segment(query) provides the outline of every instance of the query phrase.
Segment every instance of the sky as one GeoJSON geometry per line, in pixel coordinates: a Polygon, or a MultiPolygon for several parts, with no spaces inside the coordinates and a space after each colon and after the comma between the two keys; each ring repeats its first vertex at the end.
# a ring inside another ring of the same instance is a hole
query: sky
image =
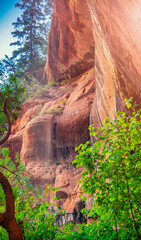
{"type": "Polygon", "coordinates": [[[16,39],[13,38],[11,33],[14,29],[13,30],[12,22],[16,22],[17,17],[20,16],[20,11],[19,9],[14,7],[14,6],[17,1],[18,0],[0,0],[0,60],[4,57],[6,53],[10,58],[12,52],[14,49],[14,47],[10,46],[9,46],[12,41],[13,43],[16,39]]]}

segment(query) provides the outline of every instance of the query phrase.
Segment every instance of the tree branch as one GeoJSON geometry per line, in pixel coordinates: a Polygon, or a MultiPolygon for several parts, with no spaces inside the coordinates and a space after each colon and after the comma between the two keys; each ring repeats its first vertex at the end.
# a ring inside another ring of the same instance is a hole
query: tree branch
{"type": "Polygon", "coordinates": [[[5,176],[1,173],[0,174],[0,183],[2,186],[5,194],[6,206],[4,214],[0,213],[0,225],[7,230],[9,236],[9,240],[23,240],[21,231],[18,225],[14,216],[15,212],[14,199],[13,192],[10,184],[5,176]]]}
{"type": "MultiPolygon", "coordinates": [[[[9,240],[23,240],[21,231],[18,225],[14,216],[15,214],[14,198],[12,189],[10,184],[6,177],[0,172],[0,183],[2,186],[5,194],[5,198],[6,204],[5,211],[4,213],[0,213],[0,226],[1,226],[6,229],[7,232],[9,236],[9,240]]],[[[7,101],[4,97],[2,93],[0,91],[0,98],[2,99],[3,105],[3,111],[6,116],[8,124],[8,127],[6,135],[0,140],[0,145],[1,145],[9,138],[11,131],[11,125],[10,116],[7,109],[7,101]]]]}
{"type": "Polygon", "coordinates": [[[10,135],[11,131],[11,124],[10,117],[9,113],[7,109],[7,103],[8,103],[6,99],[4,97],[0,91],[0,98],[2,99],[3,103],[3,111],[6,116],[8,124],[8,127],[6,135],[0,140],[0,145],[1,145],[5,142],[6,142],[10,135]]]}
{"type": "MultiPolygon", "coordinates": [[[[21,186],[23,184],[21,182],[18,178],[18,175],[13,171],[12,171],[6,167],[2,165],[0,165],[0,168],[2,168],[6,170],[11,173],[10,176],[13,174],[15,177],[14,179],[18,179],[16,180],[20,183],[21,186]]],[[[15,170],[18,172],[23,172],[20,170],[15,170]]]]}
{"type": "Polygon", "coordinates": [[[14,201],[13,192],[11,187],[6,177],[0,172],[0,183],[2,186],[5,194],[6,206],[5,213],[7,217],[13,218],[14,216],[14,211],[15,213],[14,206],[14,201]]]}

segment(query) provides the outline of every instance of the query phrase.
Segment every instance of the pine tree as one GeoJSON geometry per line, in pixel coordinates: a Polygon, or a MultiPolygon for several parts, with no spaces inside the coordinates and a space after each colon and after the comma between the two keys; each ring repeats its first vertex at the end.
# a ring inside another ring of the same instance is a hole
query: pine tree
{"type": "Polygon", "coordinates": [[[37,67],[41,65],[43,60],[41,50],[42,52],[43,45],[45,44],[45,40],[42,35],[41,32],[43,28],[43,21],[45,21],[45,15],[43,12],[43,0],[20,0],[14,5],[22,10],[22,12],[21,16],[17,18],[17,22],[13,23],[15,31],[11,34],[18,39],[14,42],[9,45],[14,45],[18,47],[18,49],[13,52],[13,57],[17,59],[17,63],[19,68],[23,69],[24,71],[29,72],[33,75],[34,72],[37,67]]]}
{"type": "Polygon", "coordinates": [[[44,11],[47,16],[48,14],[49,19],[51,19],[53,10],[53,0],[45,0],[45,6],[44,11]]]}

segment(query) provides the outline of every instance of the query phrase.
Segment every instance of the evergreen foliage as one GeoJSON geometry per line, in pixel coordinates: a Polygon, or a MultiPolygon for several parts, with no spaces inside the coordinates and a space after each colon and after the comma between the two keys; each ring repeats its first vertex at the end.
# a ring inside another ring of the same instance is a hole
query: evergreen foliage
{"type": "Polygon", "coordinates": [[[16,31],[12,32],[14,38],[15,36],[17,40],[10,45],[15,45],[19,48],[13,52],[13,57],[18,57],[17,60],[20,65],[25,69],[23,70],[29,71],[32,73],[41,63],[42,62],[41,49],[44,44],[47,44],[47,40],[45,43],[45,39],[41,33],[43,29],[43,21],[45,21],[45,16],[43,12],[43,0],[20,0],[14,5],[23,11],[21,17],[18,17],[16,22],[14,23],[13,24],[15,30],[16,31]]]}
{"type": "MultiPolygon", "coordinates": [[[[9,113],[11,121],[12,124],[13,122],[13,121],[17,119],[17,118],[20,113],[22,99],[22,95],[24,91],[24,87],[21,85],[20,80],[16,73],[15,74],[11,74],[9,75],[9,79],[3,84],[4,83],[0,83],[0,90],[1,94],[2,94],[7,102],[7,109],[9,113]]],[[[4,103],[0,97],[0,139],[7,130],[8,126],[7,118],[3,110],[4,103]]]]}
{"type": "MultiPolygon", "coordinates": [[[[36,88],[43,84],[42,82],[43,68],[45,64],[47,51],[48,39],[48,35],[50,27],[53,8],[53,0],[20,0],[14,5],[21,10],[21,16],[17,18],[17,22],[13,23],[14,27],[13,37],[16,38],[16,41],[12,43],[17,49],[13,51],[12,57],[5,56],[5,58],[0,61],[0,88],[4,90],[6,88],[8,92],[14,89],[13,95],[18,93],[19,98],[19,89],[21,94],[21,88],[28,92],[28,88],[30,88],[32,97],[33,96],[36,88]],[[36,86],[33,86],[35,82],[36,86]],[[9,85],[9,90],[7,89],[9,85]]],[[[22,95],[22,101],[26,100],[25,95],[28,98],[29,93],[22,95]]],[[[20,97],[20,104],[21,102],[21,95],[20,97]]],[[[11,99],[11,93],[10,96],[11,99]]]]}

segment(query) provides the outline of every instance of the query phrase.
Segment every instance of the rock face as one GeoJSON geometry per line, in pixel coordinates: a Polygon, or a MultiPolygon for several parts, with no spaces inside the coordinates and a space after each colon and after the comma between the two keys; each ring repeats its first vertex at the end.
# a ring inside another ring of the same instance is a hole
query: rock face
{"type": "Polygon", "coordinates": [[[94,65],[94,43],[92,31],[92,23],[90,13],[87,4],[86,0],[73,1],[75,0],[54,0],[54,10],[49,38],[48,54],[46,68],[46,75],[49,81],[56,79],[60,80],[66,78],[75,77],[89,69],[94,65]]]}
{"type": "MultiPolygon", "coordinates": [[[[141,47],[140,43],[141,35],[141,17],[140,13],[141,9],[141,4],[139,0],[125,0],[124,2],[120,0],[110,1],[112,0],[80,0],[76,1],[70,0],[67,1],[63,0],[58,1],[54,0],[54,11],[49,41],[49,45],[48,58],[46,68],[48,80],[57,78],[58,74],[66,73],[72,74],[72,65],[75,66],[74,69],[78,66],[78,62],[83,62],[83,60],[87,56],[91,62],[90,66],[94,63],[96,86],[96,95],[91,114],[91,122],[97,125],[102,125],[105,117],[108,116],[113,119],[117,110],[124,110],[124,99],[132,96],[140,104],[141,80],[141,47]],[[93,49],[95,53],[91,55],[89,49],[93,49]]],[[[82,66],[81,72],[85,71],[85,66],[89,67],[88,58],[82,66]]],[[[75,73],[79,73],[78,69],[75,73]]]]}
{"type": "Polygon", "coordinates": [[[26,165],[33,160],[33,162],[38,161],[40,165],[42,162],[46,165],[54,164],[52,156],[52,144],[53,138],[52,140],[53,124],[53,115],[46,115],[44,116],[38,116],[36,117],[28,123],[25,129],[23,137],[23,142],[21,156],[22,161],[23,161],[26,165]]]}
{"type": "Polygon", "coordinates": [[[73,211],[75,202],[79,200],[79,193],[80,191],[77,185],[79,174],[82,170],[78,170],[71,164],[75,157],[75,147],[81,143],[85,143],[89,138],[89,132],[88,130],[90,114],[90,110],[93,102],[95,91],[94,71],[92,67],[90,70],[75,78],[67,81],[65,80],[57,85],[51,86],[46,88],[40,97],[31,100],[23,104],[20,116],[14,124],[12,128],[12,134],[7,143],[7,145],[10,149],[10,154],[13,160],[16,152],[20,152],[20,159],[25,163],[27,170],[34,176],[34,182],[42,184],[43,190],[49,183],[60,188],[62,192],[62,196],[66,194],[67,198],[63,198],[58,201],[57,204],[66,208],[67,211],[73,211]]]}
{"type": "MultiPolygon", "coordinates": [[[[88,127],[89,125],[90,105],[92,104],[94,96],[95,88],[94,73],[92,68],[81,77],[80,77],[71,83],[71,82],[66,83],[66,86],[62,85],[57,87],[51,87],[49,90],[49,94],[56,89],[56,94],[52,99],[48,99],[45,103],[43,102],[40,110],[33,119],[28,122],[25,117],[29,111],[32,112],[32,109],[36,109],[35,107],[28,109],[21,119],[25,119],[25,128],[23,136],[23,141],[21,154],[21,158],[23,162],[27,165],[32,162],[38,162],[39,164],[43,163],[46,167],[57,162],[67,161],[69,162],[74,159],[75,154],[74,149],[82,142],[88,141],[89,137],[88,127]]],[[[48,91],[45,96],[48,97],[48,91]]]]}
{"type": "Polygon", "coordinates": [[[117,110],[125,110],[124,99],[132,96],[140,105],[141,79],[141,46],[140,42],[141,38],[141,2],[137,0],[54,0],[54,10],[49,38],[48,55],[45,70],[46,82],[54,80],[57,84],[45,90],[42,96],[23,104],[22,112],[19,118],[14,125],[12,131],[12,135],[7,144],[10,148],[12,158],[14,158],[14,151],[19,151],[21,155],[21,159],[26,165],[28,170],[33,174],[35,181],[44,185],[51,184],[61,188],[60,192],[62,199],[58,201],[58,205],[63,206],[68,212],[73,210],[75,204],[78,200],[78,196],[81,191],[77,185],[78,175],[82,169],[76,170],[71,163],[75,156],[75,147],[89,139],[88,127],[91,122],[96,126],[102,125],[105,117],[109,116],[110,119],[114,119],[117,110]]]}
{"type": "Polygon", "coordinates": [[[113,119],[117,110],[124,110],[124,99],[132,96],[139,104],[141,100],[140,94],[141,90],[141,47],[140,43],[141,37],[141,17],[140,13],[141,9],[141,5],[140,1],[136,0],[124,0],[126,1],[117,0],[113,1],[109,0],[102,1],[98,0],[88,0],[88,3],[92,18],[93,26],[92,26],[94,35],[95,47],[95,66],[96,92],[96,96],[91,115],[92,122],[99,125],[103,123],[103,119],[108,116],[113,119]]]}

